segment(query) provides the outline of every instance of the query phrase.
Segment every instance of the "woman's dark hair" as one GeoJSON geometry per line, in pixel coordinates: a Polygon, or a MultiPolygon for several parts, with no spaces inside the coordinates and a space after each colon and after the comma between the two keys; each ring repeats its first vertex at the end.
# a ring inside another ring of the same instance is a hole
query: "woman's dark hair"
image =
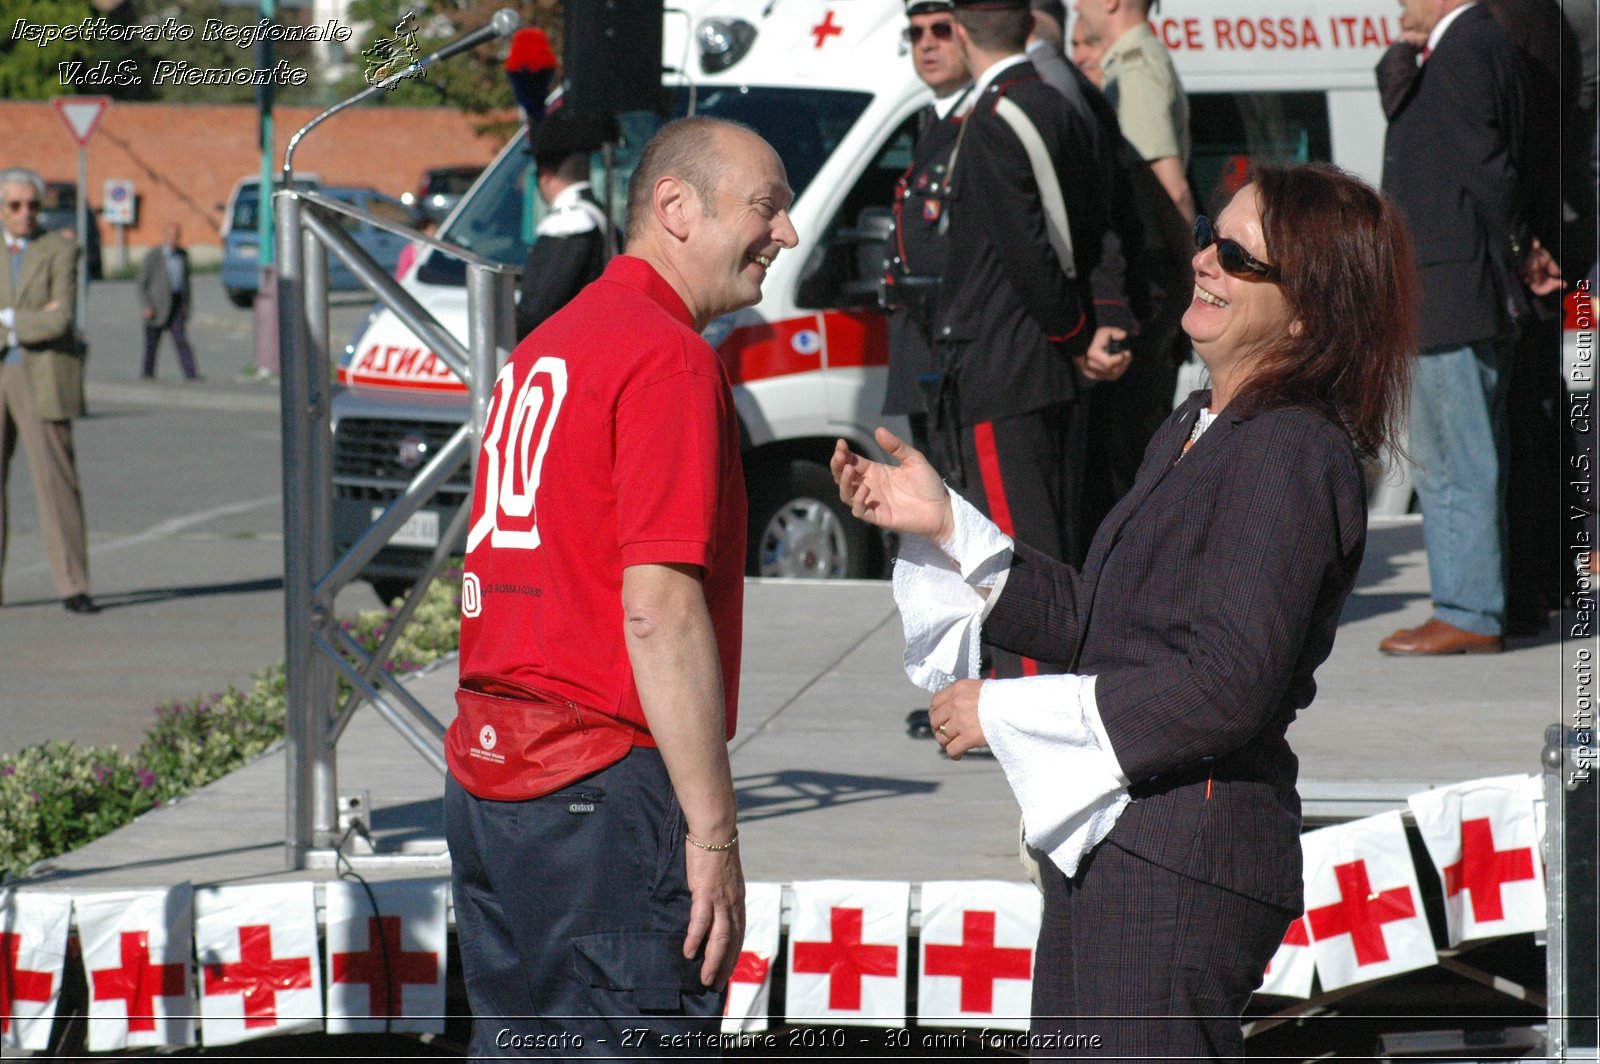
{"type": "Polygon", "coordinates": [[[1405,414],[1413,353],[1417,350],[1418,292],[1411,247],[1403,221],[1392,204],[1364,182],[1330,164],[1260,167],[1253,172],[1268,260],[1279,268],[1281,287],[1297,327],[1265,352],[1241,390],[1253,405],[1264,407],[1295,405],[1316,409],[1346,428],[1360,454],[1373,459],[1395,442],[1405,414]]]}

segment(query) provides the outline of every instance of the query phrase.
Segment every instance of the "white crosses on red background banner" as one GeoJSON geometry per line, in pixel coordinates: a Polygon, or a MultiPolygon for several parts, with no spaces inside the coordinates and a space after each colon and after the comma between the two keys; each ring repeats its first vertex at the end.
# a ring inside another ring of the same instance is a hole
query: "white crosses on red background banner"
{"type": "Polygon", "coordinates": [[[1443,885],[1449,944],[1454,947],[1468,940],[1543,929],[1546,923],[1544,881],[1534,810],[1541,794],[1541,780],[1531,776],[1506,776],[1462,783],[1410,796],[1408,802],[1425,845],[1443,885]]]}
{"type": "Polygon", "coordinates": [[[97,1052],[140,1046],[183,1046],[195,1044],[195,1031],[190,959],[193,942],[193,891],[187,883],[169,888],[76,896],[74,902],[89,992],[88,1049],[97,1052]]]}
{"type": "Polygon", "coordinates": [[[793,884],[786,1013],[792,1021],[900,1027],[905,1024],[907,926],[909,917],[909,882],[813,881],[793,884]]]}
{"type": "Polygon", "coordinates": [[[1310,940],[1306,917],[1300,916],[1289,925],[1282,942],[1266,968],[1258,993],[1305,999],[1310,996],[1315,972],[1315,959],[1310,948],[1310,940]]]}
{"type": "Polygon", "coordinates": [[[926,1026],[961,1026],[968,1025],[1021,1030],[1029,1028],[1033,957],[1040,927],[1041,895],[1031,884],[994,881],[926,882],[921,889],[921,965],[918,986],[918,1020],[926,1026]]]}
{"type": "Polygon", "coordinates": [[[423,881],[372,882],[370,898],[364,885],[340,881],[326,884],[328,994],[327,1003],[329,1033],[384,1032],[442,1033],[444,1029],[448,883],[423,881]]]}
{"type": "Polygon", "coordinates": [[[63,981],[72,903],[71,895],[53,893],[0,891],[0,1046],[40,1052],[46,1048],[63,981]]]}
{"type": "Polygon", "coordinates": [[[777,956],[780,942],[782,886],[777,883],[749,883],[746,887],[746,931],[741,953],[729,983],[722,1031],[727,1034],[766,1031],[769,1027],[773,961],[777,956]]]}
{"type": "Polygon", "coordinates": [[[1325,991],[1430,965],[1436,962],[1436,952],[1423,908],[1420,890],[1399,811],[1303,834],[1306,918],[1322,986],[1325,991]]]}
{"type": "Polygon", "coordinates": [[[202,888],[196,892],[195,948],[201,976],[202,1038],[207,1045],[231,1044],[253,1038],[322,1029],[323,1015],[314,888],[310,882],[202,888]]]}

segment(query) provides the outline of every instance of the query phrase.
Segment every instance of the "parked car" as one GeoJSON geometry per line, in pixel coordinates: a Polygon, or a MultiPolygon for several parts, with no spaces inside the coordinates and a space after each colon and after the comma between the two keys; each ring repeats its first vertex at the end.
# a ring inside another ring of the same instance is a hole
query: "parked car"
{"type": "MultiPolygon", "coordinates": [[[[221,281],[228,297],[237,307],[252,306],[259,285],[259,248],[258,217],[260,199],[256,182],[237,188],[225,227],[221,281]]],[[[389,273],[393,273],[402,251],[410,241],[405,237],[350,217],[342,217],[341,221],[349,235],[389,273]]],[[[379,217],[410,227],[417,223],[414,212],[397,199],[366,187],[327,187],[318,190],[379,217]]],[[[359,290],[364,286],[340,259],[329,255],[328,282],[331,291],[359,290]]]]}
{"type": "Polygon", "coordinates": [[[423,218],[436,224],[442,222],[485,168],[480,165],[459,165],[426,169],[422,174],[416,191],[403,194],[400,201],[416,210],[423,218]]]}
{"type": "Polygon", "coordinates": [[[88,210],[86,231],[82,240],[77,240],[77,187],[74,181],[47,181],[38,223],[44,231],[66,230],[83,246],[87,260],[89,278],[99,280],[103,275],[101,243],[97,217],[92,206],[88,210]]]}

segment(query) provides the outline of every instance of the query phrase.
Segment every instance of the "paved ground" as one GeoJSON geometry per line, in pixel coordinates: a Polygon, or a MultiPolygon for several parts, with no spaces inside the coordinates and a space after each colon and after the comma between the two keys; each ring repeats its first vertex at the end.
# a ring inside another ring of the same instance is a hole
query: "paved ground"
{"type": "MultiPolygon", "coordinates": [[[[52,739],[132,749],[141,740],[157,705],[245,683],[256,670],[283,658],[280,418],[277,380],[253,381],[253,316],[226,303],[215,274],[194,278],[195,305],[189,328],[204,381],[188,383],[179,378],[170,340],[164,341],[157,382],[138,381],[142,341],[132,282],[95,282],[90,289],[89,414],[74,426],[89,531],[92,590],[105,611],[90,618],[62,611],[39,538],[31,479],[21,453],[11,465],[11,531],[0,620],[0,755],[52,739]]],[[[345,336],[365,314],[364,305],[342,296],[331,312],[334,336],[345,336]]],[[[363,583],[350,588],[340,602],[342,612],[378,605],[363,583]]]]}
{"type": "MultiPolygon", "coordinates": [[[[881,583],[804,584],[755,582],[749,587],[740,731],[733,748],[745,866],[749,878],[785,881],[801,878],[1018,878],[1015,850],[1016,811],[995,761],[946,762],[932,742],[906,736],[906,712],[927,702],[900,672],[900,631],[888,589],[881,583]]],[[[1334,820],[1394,807],[1415,790],[1484,776],[1538,771],[1545,727],[1561,716],[1561,645],[1554,628],[1542,639],[1517,641],[1505,655],[1426,660],[1386,658],[1375,652],[1376,641],[1397,626],[1421,622],[1428,610],[1419,526],[1412,520],[1375,526],[1359,590],[1351,599],[1333,655],[1319,674],[1319,699],[1292,729],[1309,816],[1334,820]]],[[[290,872],[284,865],[284,761],[274,754],[195,796],[51,863],[39,885],[77,889],[169,882],[324,877],[326,872],[290,872]]],[[[380,844],[405,856],[373,870],[380,876],[443,875],[439,801],[443,782],[368,708],[363,708],[339,749],[338,790],[369,791],[380,844]]],[[[454,669],[448,664],[412,682],[413,691],[443,721],[451,717],[454,669]]]]}

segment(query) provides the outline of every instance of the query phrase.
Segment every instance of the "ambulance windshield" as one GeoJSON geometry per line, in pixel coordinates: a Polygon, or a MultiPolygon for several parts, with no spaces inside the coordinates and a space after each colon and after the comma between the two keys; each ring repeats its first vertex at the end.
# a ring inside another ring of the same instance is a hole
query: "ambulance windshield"
{"type": "MultiPolygon", "coordinates": [[[[679,87],[672,90],[675,116],[687,114],[692,99],[695,113],[738,121],[755,129],[775,147],[784,164],[797,200],[872,100],[869,93],[812,89],[745,86],[679,87]]],[[[541,208],[533,191],[533,168],[522,131],[514,148],[486,173],[439,236],[487,258],[509,265],[522,266],[541,208]]],[[[653,113],[631,113],[620,117],[624,140],[615,157],[611,199],[615,221],[621,227],[626,185],[645,142],[661,123],[653,113]]],[[[420,267],[417,280],[432,284],[464,284],[464,265],[458,260],[435,251],[420,267]]],[[[597,154],[595,181],[603,181],[597,154]]]]}

